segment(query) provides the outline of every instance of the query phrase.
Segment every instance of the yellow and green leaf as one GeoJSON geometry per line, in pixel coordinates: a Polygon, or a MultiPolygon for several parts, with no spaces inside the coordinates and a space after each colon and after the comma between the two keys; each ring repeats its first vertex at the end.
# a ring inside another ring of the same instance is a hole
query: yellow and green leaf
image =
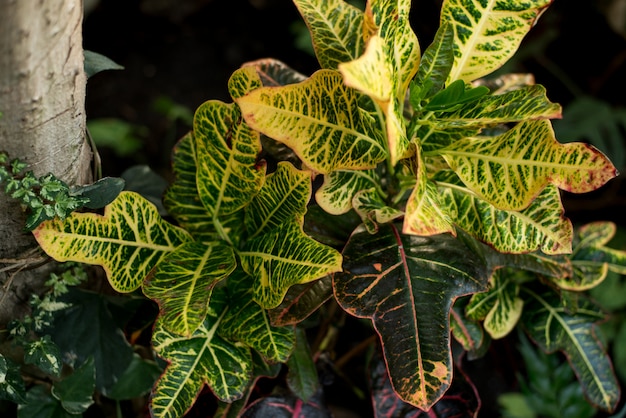
{"type": "Polygon", "coordinates": [[[160,321],[164,328],[173,333],[189,337],[200,327],[208,313],[212,290],[215,285],[230,274],[237,265],[233,249],[221,240],[207,243],[193,242],[185,243],[169,254],[164,257],[144,283],[143,291],[146,296],[158,303],[160,311],[160,321]]]}
{"type": "Polygon", "coordinates": [[[191,241],[190,235],[184,230],[168,223],[161,218],[156,207],[146,199],[133,192],[121,192],[114,201],[105,208],[104,215],[92,213],[73,213],[62,221],[57,219],[44,222],[33,231],[35,238],[47,254],[58,261],[73,261],[102,266],[112,287],[119,292],[131,292],[139,288],[147,275],[163,258],[184,243],[191,241]]]}
{"type": "Polygon", "coordinates": [[[254,68],[263,86],[283,86],[298,83],[306,80],[306,76],[296,71],[279,60],[271,58],[266,58],[244,63],[242,68],[250,67],[254,68]]]}
{"type": "Polygon", "coordinates": [[[328,274],[341,270],[341,256],[337,251],[310,238],[302,231],[302,226],[295,222],[286,222],[278,228],[272,230],[247,242],[245,246],[239,253],[243,269],[254,278],[254,300],[267,310],[279,305],[288,289],[291,285],[305,283],[320,278],[328,274]]]}
{"type": "Polygon", "coordinates": [[[363,12],[344,0],[293,0],[310,31],[316,56],[322,68],[329,69],[336,69],[340,63],[350,61],[360,56],[364,49],[363,30],[363,12]]]}
{"type": "Polygon", "coordinates": [[[293,351],[296,339],[294,326],[275,326],[271,324],[269,313],[253,300],[252,278],[241,269],[237,269],[228,279],[229,303],[229,308],[221,322],[217,331],[219,335],[231,341],[237,341],[255,350],[262,356],[264,360],[272,364],[286,362],[293,351]]]}
{"type": "Polygon", "coordinates": [[[156,418],[178,418],[183,416],[191,407],[205,385],[208,385],[212,392],[220,401],[231,402],[240,398],[244,393],[251,379],[252,360],[249,348],[228,341],[219,336],[216,331],[226,310],[226,297],[224,289],[215,289],[211,301],[211,308],[204,322],[191,336],[187,337],[172,333],[164,327],[161,321],[156,322],[152,338],[152,344],[158,355],[169,363],[152,390],[150,412],[156,418]]]}
{"type": "Polygon", "coordinates": [[[498,251],[518,254],[541,250],[547,254],[563,254],[571,252],[573,229],[570,221],[565,216],[558,189],[551,185],[547,186],[528,207],[520,211],[501,210],[483,200],[462,184],[452,172],[448,171],[439,174],[436,178],[440,208],[451,218],[452,222],[478,239],[492,246],[498,251]]]}
{"type": "Polygon", "coordinates": [[[373,168],[388,156],[383,141],[365,118],[358,104],[358,93],[344,85],[340,74],[331,70],[320,70],[304,82],[281,87],[263,87],[255,90],[237,100],[246,121],[251,127],[290,147],[308,168],[318,173],[327,173],[340,169],[364,169],[373,168]]]}
{"type": "Polygon", "coordinates": [[[251,65],[243,66],[234,72],[228,80],[228,90],[233,100],[235,100],[243,96],[253,90],[263,86],[262,82],[256,68],[251,65]]]}
{"type": "Polygon", "coordinates": [[[378,231],[378,225],[387,223],[403,216],[403,212],[388,206],[376,188],[372,188],[362,190],[356,193],[353,198],[352,205],[356,213],[360,216],[362,221],[369,233],[374,234],[378,231]]]}
{"type": "Polygon", "coordinates": [[[328,213],[334,215],[340,215],[346,213],[352,209],[352,200],[354,196],[358,191],[370,188],[376,186],[380,180],[375,170],[361,170],[357,171],[351,170],[337,170],[324,175],[324,181],[321,187],[316,191],[315,197],[317,204],[328,213]]]}
{"type": "Polygon", "coordinates": [[[465,185],[480,197],[496,207],[505,210],[521,210],[527,207],[532,201],[548,184],[552,184],[564,190],[575,193],[582,193],[594,190],[601,186],[616,175],[616,169],[612,164],[601,152],[589,145],[581,143],[560,144],[555,138],[550,122],[546,120],[522,122],[503,134],[493,137],[464,138],[439,151],[450,166],[459,176],[465,185]]]}
{"type": "Polygon", "coordinates": [[[248,127],[241,119],[241,115],[236,105],[232,104],[228,105],[218,101],[207,101],[197,109],[194,119],[193,136],[196,142],[198,192],[201,200],[214,220],[222,216],[232,214],[244,208],[259,190],[265,178],[265,166],[257,162],[257,156],[261,149],[259,134],[248,127]]]}
{"type": "Polygon", "coordinates": [[[449,81],[460,80],[470,82],[488,75],[499,68],[510,59],[517,50],[522,40],[552,0],[531,0],[524,2],[510,1],[494,2],[480,2],[476,0],[445,0],[442,6],[440,24],[450,24],[454,27],[455,39],[454,49],[455,61],[448,78],[449,81]]]}
{"type": "Polygon", "coordinates": [[[267,176],[264,185],[246,208],[245,224],[249,239],[265,234],[273,229],[278,228],[285,223],[294,222],[302,223],[306,212],[307,204],[311,196],[311,172],[298,170],[289,163],[285,162],[279,162],[276,171],[267,176]]]}

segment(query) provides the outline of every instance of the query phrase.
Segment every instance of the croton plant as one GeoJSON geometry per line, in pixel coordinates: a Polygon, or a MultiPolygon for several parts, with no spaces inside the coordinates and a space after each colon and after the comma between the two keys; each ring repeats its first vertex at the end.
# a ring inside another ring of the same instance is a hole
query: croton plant
{"type": "MultiPolygon", "coordinates": [[[[206,384],[220,402],[220,411],[242,411],[259,376],[276,375],[276,367],[311,355],[299,338],[303,321],[325,304],[336,303],[349,314],[369,322],[380,343],[384,367],[376,372],[390,383],[388,394],[426,412],[444,397],[453,380],[452,337],[471,355],[479,356],[493,339],[503,338],[519,325],[545,352],[564,351],[590,403],[609,411],[619,402],[619,388],[608,356],[593,330],[603,314],[582,292],[600,283],[610,269],[626,274],[626,253],[606,247],[616,228],[611,223],[593,223],[576,230],[565,216],[559,190],[580,194],[599,188],[618,173],[610,161],[598,150],[584,143],[558,143],[549,119],[561,117],[561,107],[548,99],[544,88],[527,75],[490,76],[510,58],[551,0],[443,0],[438,33],[423,52],[409,21],[410,0],[369,0],[364,11],[341,0],[294,0],[310,31],[320,70],[306,77],[278,61],[269,59],[244,64],[227,83],[233,103],[209,100],[197,109],[192,130],[173,149],[173,181],[162,199],[170,217],[163,219],[151,202],[134,192],[123,192],[101,213],[77,213],[41,224],[33,233],[44,250],[58,261],[70,260],[103,266],[112,287],[120,292],[140,291],[160,306],[152,333],[152,348],[168,365],[150,393],[153,417],[183,417],[206,384]]],[[[374,408],[382,408],[389,399],[373,392],[374,408]]],[[[314,374],[299,379],[318,379],[314,374]]]]}

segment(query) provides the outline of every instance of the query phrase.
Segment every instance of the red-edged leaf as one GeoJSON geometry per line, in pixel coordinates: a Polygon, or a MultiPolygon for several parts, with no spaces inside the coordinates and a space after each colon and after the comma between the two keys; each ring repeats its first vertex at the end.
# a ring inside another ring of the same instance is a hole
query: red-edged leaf
{"type": "Polygon", "coordinates": [[[486,290],[490,274],[486,261],[459,240],[447,234],[425,237],[401,234],[395,224],[382,225],[378,234],[372,236],[361,227],[352,235],[344,251],[344,272],[334,275],[335,296],[342,307],[354,316],[370,318],[381,338],[391,380],[394,389],[403,400],[423,410],[428,410],[442,397],[452,381],[452,361],[450,351],[450,309],[455,299],[460,296],[486,290]]]}

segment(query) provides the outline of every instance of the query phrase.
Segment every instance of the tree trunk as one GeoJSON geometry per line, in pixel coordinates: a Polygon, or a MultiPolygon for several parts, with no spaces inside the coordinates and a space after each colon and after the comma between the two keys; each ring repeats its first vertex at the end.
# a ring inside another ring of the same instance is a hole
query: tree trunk
{"type": "MultiPolygon", "coordinates": [[[[28,163],[30,168],[37,176],[52,173],[69,184],[83,184],[90,181],[91,152],[85,137],[85,111],[84,106],[86,79],[83,67],[82,28],[82,2],[78,0],[0,0],[0,124],[0,150],[6,151],[11,158],[18,158],[28,163]]],[[[32,252],[38,247],[30,233],[24,231],[25,218],[18,204],[0,193],[0,279],[2,286],[0,290],[0,327],[24,311],[31,293],[41,289],[41,283],[46,277],[46,268],[35,268],[42,260],[41,253],[32,252]]]]}

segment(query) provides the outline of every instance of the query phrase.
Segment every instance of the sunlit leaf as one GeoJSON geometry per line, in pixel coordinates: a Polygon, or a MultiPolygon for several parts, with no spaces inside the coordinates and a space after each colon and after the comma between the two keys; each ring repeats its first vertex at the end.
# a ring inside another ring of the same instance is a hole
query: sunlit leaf
{"type": "Polygon", "coordinates": [[[456,298],[463,295],[486,290],[490,274],[484,259],[472,251],[459,240],[445,234],[428,237],[401,234],[394,224],[381,225],[378,235],[371,235],[361,228],[353,234],[344,251],[344,272],[334,275],[335,295],[341,306],[352,315],[370,318],[380,336],[393,388],[403,400],[426,411],[439,400],[451,383],[452,367],[449,320],[450,310],[456,298]]]}
{"type": "Polygon", "coordinates": [[[357,171],[337,170],[323,176],[325,181],[315,194],[316,201],[324,210],[330,214],[337,215],[343,214],[352,209],[352,200],[354,196],[358,191],[374,187],[380,179],[374,170],[361,170],[357,171]]]}
{"type": "Polygon", "coordinates": [[[381,139],[377,137],[358,105],[357,93],[344,85],[341,75],[332,70],[320,70],[304,82],[282,87],[265,87],[257,89],[237,100],[246,121],[251,127],[292,148],[308,168],[320,173],[326,173],[339,169],[364,169],[371,168],[386,158],[386,150],[381,139]]]}
{"type": "Polygon", "coordinates": [[[152,340],[152,344],[158,355],[168,362],[166,369],[153,388],[150,408],[151,414],[156,418],[178,418],[183,416],[191,407],[206,383],[217,398],[223,401],[230,402],[240,398],[246,389],[251,377],[252,362],[248,348],[227,341],[217,335],[216,330],[227,308],[225,296],[222,292],[214,291],[209,312],[204,322],[190,338],[171,333],[165,329],[159,320],[155,325],[152,340]]]}
{"type": "Polygon", "coordinates": [[[448,77],[451,81],[460,79],[470,82],[489,74],[499,68],[512,57],[518,48],[522,40],[544,10],[552,0],[532,0],[525,2],[480,2],[473,0],[444,0],[442,7],[440,24],[448,23],[453,26],[455,34],[455,42],[454,47],[455,61],[452,69],[448,77]]]}
{"type": "Polygon", "coordinates": [[[613,372],[611,362],[604,348],[596,336],[593,324],[605,318],[603,313],[589,303],[580,307],[574,312],[569,312],[554,292],[537,293],[524,286],[523,290],[526,302],[522,318],[522,322],[530,337],[547,353],[551,353],[560,350],[565,353],[581,384],[585,395],[593,404],[605,410],[610,411],[614,409],[619,399],[619,385],[613,372]]]}
{"type": "Polygon", "coordinates": [[[450,166],[473,192],[498,208],[506,210],[523,210],[550,183],[564,190],[575,193],[583,193],[597,189],[617,174],[615,169],[609,160],[595,148],[581,143],[560,144],[556,141],[549,120],[523,122],[505,133],[494,137],[482,137],[461,139],[440,151],[450,166]]]}
{"type": "Polygon", "coordinates": [[[216,241],[205,243],[195,242],[185,243],[164,258],[145,282],[143,288],[144,294],[159,304],[160,314],[160,320],[164,328],[173,333],[182,335],[189,336],[202,324],[209,309],[209,304],[213,287],[221,280],[227,277],[236,268],[236,261],[233,249],[222,241],[216,241]]]}
{"type": "Polygon", "coordinates": [[[272,363],[286,362],[294,349],[295,341],[294,326],[284,326],[280,327],[272,325],[267,311],[260,306],[252,299],[253,293],[251,286],[252,278],[239,269],[228,278],[229,301],[229,308],[219,325],[218,334],[231,341],[238,341],[255,350],[262,356],[265,361],[272,363]]]}
{"type": "Polygon", "coordinates": [[[233,99],[237,99],[243,96],[249,92],[263,85],[260,77],[255,67],[251,65],[247,66],[244,66],[234,72],[228,80],[228,89],[230,94],[233,99]]]}
{"type": "Polygon", "coordinates": [[[74,261],[99,265],[103,267],[113,288],[119,292],[130,292],[137,289],[150,271],[164,256],[191,239],[187,232],[164,221],[159,215],[155,206],[135,192],[122,192],[112,203],[105,208],[104,215],[92,213],[73,213],[63,221],[55,220],[44,222],[33,233],[39,244],[51,257],[58,261],[74,261]]]}
{"type": "Polygon", "coordinates": [[[341,255],[335,250],[317,242],[309,237],[302,231],[302,227],[293,222],[289,222],[265,234],[247,242],[244,248],[239,253],[244,270],[254,278],[254,300],[267,309],[273,308],[279,305],[289,287],[295,284],[308,282],[322,277],[330,273],[341,270],[341,255]]]}
{"type": "Polygon", "coordinates": [[[339,63],[350,61],[360,56],[364,46],[362,29],[363,19],[363,12],[344,0],[295,0],[294,2],[308,27],[310,31],[316,56],[322,68],[336,69],[339,63]]]}

